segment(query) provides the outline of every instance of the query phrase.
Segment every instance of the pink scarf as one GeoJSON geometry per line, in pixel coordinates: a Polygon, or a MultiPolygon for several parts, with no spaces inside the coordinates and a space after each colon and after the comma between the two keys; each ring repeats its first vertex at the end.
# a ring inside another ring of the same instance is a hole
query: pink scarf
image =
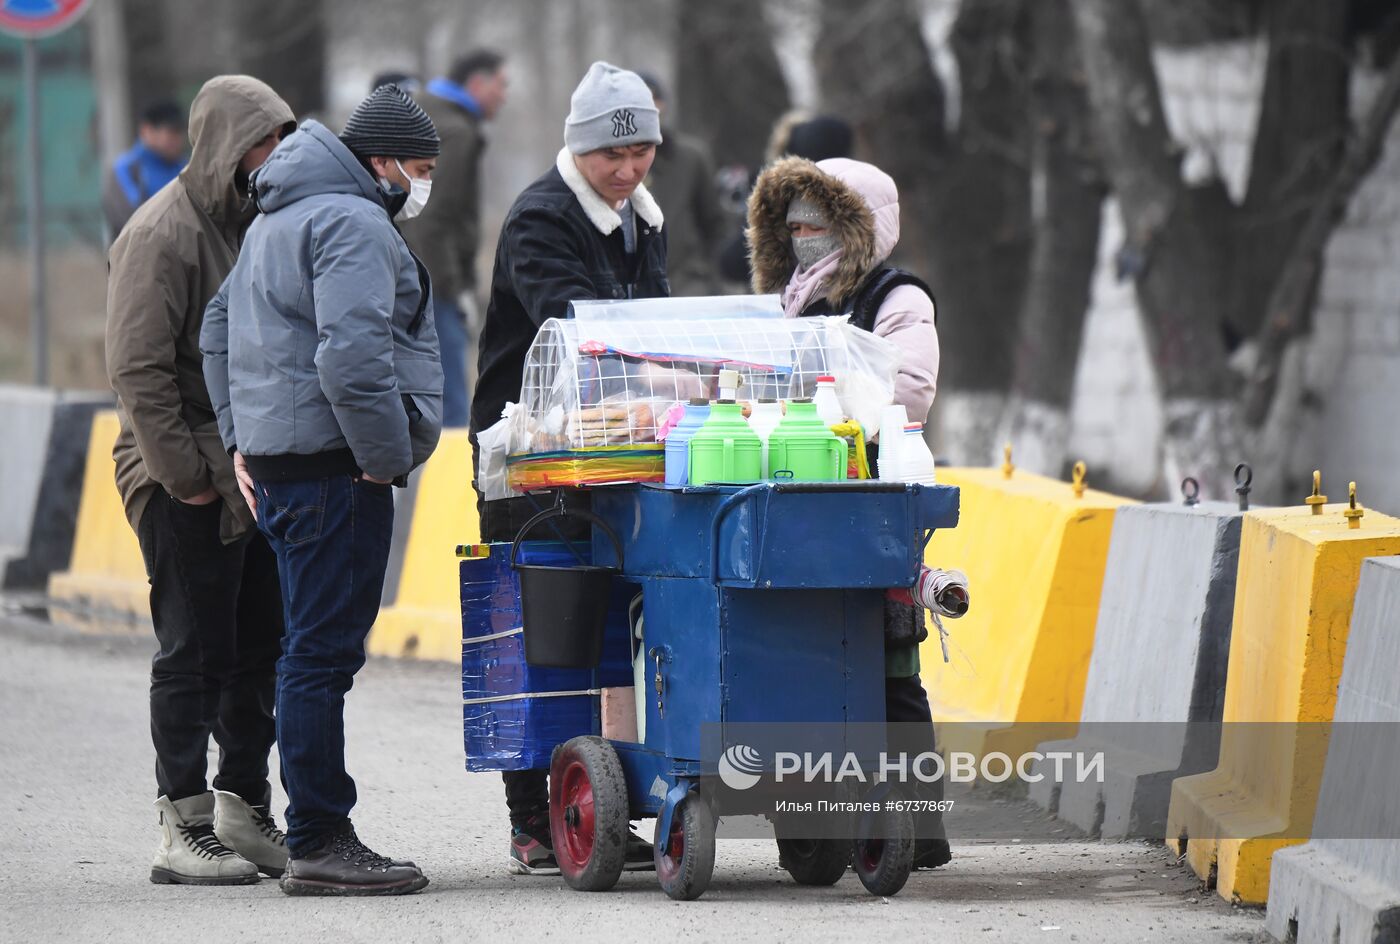
{"type": "Polygon", "coordinates": [[[785,317],[794,318],[800,316],[803,310],[814,301],[824,296],[827,278],[837,269],[842,257],[842,250],[836,250],[807,269],[795,271],[781,294],[781,301],[784,311],[785,317]]]}

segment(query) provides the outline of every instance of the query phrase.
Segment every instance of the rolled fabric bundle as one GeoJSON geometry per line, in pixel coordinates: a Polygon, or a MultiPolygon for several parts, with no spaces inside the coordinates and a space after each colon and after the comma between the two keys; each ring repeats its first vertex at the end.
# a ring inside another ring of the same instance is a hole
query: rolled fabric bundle
{"type": "Polygon", "coordinates": [[[970,596],[967,576],[959,570],[934,569],[922,566],[911,591],[912,602],[941,616],[956,618],[965,615],[970,605],[970,596]]]}

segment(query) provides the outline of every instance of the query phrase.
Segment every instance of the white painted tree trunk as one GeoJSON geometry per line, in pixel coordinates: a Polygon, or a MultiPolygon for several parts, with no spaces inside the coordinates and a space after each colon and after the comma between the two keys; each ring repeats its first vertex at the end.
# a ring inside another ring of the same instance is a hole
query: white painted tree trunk
{"type": "Polygon", "coordinates": [[[1001,463],[1001,444],[998,435],[1007,399],[1004,394],[980,392],[976,393],[950,391],[940,393],[935,405],[939,423],[939,433],[934,448],[937,458],[946,460],[955,466],[986,466],[1001,463]]]}
{"type": "MultiPolygon", "coordinates": [[[[1067,410],[1046,403],[1013,398],[1007,405],[997,436],[998,443],[1009,443],[1013,448],[1012,462],[1018,468],[1054,478],[1063,477],[1067,460],[1070,431],[1070,418],[1067,410]]],[[[997,452],[996,457],[1000,460],[1001,453],[997,452]]]]}

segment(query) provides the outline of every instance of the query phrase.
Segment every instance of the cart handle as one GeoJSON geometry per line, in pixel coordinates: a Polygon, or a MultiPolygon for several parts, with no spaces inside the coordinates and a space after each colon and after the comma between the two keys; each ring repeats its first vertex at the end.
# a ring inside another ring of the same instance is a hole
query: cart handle
{"type": "Polygon", "coordinates": [[[716,510],[711,526],[711,579],[713,584],[719,585],[720,532],[722,521],[731,510],[750,496],[762,491],[775,490],[775,483],[760,483],[743,488],[724,499],[716,510]]]}
{"type": "Polygon", "coordinates": [[[570,510],[564,506],[561,493],[561,501],[555,506],[538,513],[528,520],[518,533],[512,545],[510,564],[512,568],[516,568],[518,551],[525,535],[539,524],[554,517],[570,517],[581,518],[600,528],[610,540],[614,547],[617,560],[616,570],[620,572],[623,568],[623,552],[622,545],[616,533],[602,518],[591,511],[580,509],[570,510]]]}

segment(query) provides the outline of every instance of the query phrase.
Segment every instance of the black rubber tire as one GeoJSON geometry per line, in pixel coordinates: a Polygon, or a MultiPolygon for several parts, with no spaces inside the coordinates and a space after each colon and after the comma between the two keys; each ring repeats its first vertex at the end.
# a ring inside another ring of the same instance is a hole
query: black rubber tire
{"type": "Polygon", "coordinates": [[[672,900],[689,901],[697,899],[707,890],[713,875],[716,841],[716,826],[713,814],[707,802],[698,793],[692,792],[682,799],[673,812],[670,837],[661,836],[659,817],[657,821],[654,845],[654,859],[658,880],[663,890],[672,900]],[[669,839],[681,842],[680,855],[676,856],[669,846],[669,839]]]}
{"type": "Polygon", "coordinates": [[[882,810],[861,823],[858,829],[867,829],[868,835],[858,836],[853,845],[853,867],[862,883],[871,894],[884,897],[896,894],[904,887],[912,870],[915,844],[915,832],[912,814],[907,811],[882,810]]]}
{"type": "Polygon", "coordinates": [[[562,876],[571,888],[582,891],[605,891],[616,885],[624,868],[629,827],[629,803],[624,772],[614,747],[608,740],[594,736],[579,736],[558,747],[552,756],[550,772],[550,822],[555,854],[562,876]]]}
{"type": "Polygon", "coordinates": [[[789,831],[782,819],[775,819],[773,825],[780,857],[780,863],[798,884],[808,886],[830,886],[835,884],[845,873],[851,862],[852,846],[850,840],[832,839],[812,839],[786,835],[789,831]]]}

